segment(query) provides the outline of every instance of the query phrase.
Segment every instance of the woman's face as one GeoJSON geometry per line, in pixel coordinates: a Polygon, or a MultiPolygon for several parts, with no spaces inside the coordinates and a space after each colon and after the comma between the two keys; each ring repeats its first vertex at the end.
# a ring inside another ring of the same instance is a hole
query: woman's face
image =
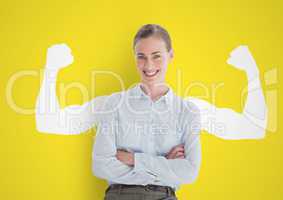
{"type": "Polygon", "coordinates": [[[135,54],[137,66],[139,72],[141,77],[141,81],[146,84],[152,85],[157,84],[161,84],[165,82],[165,76],[167,69],[167,67],[173,57],[173,52],[172,50],[168,52],[166,46],[165,41],[160,38],[153,36],[147,38],[141,39],[136,43],[135,50],[135,54]]]}

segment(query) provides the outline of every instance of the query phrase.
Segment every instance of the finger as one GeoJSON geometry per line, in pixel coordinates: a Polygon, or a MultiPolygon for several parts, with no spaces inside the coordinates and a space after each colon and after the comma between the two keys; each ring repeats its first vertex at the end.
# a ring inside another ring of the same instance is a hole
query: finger
{"type": "Polygon", "coordinates": [[[175,155],[175,157],[184,156],[184,153],[182,152],[177,152],[175,155]]]}
{"type": "Polygon", "coordinates": [[[172,152],[174,154],[179,151],[184,151],[184,147],[175,147],[172,152]]]}
{"type": "Polygon", "coordinates": [[[183,154],[185,152],[181,151],[177,151],[172,153],[171,152],[170,157],[174,157],[173,158],[177,156],[175,155],[182,153],[183,154]]]}
{"type": "Polygon", "coordinates": [[[182,143],[180,144],[179,144],[171,148],[171,150],[175,149],[176,148],[183,147],[185,145],[182,143]]]}
{"type": "Polygon", "coordinates": [[[173,159],[175,155],[176,154],[171,153],[169,154],[167,154],[166,157],[168,159],[173,159]]]}
{"type": "Polygon", "coordinates": [[[119,161],[120,160],[120,156],[117,152],[116,157],[119,161]]]}
{"type": "Polygon", "coordinates": [[[178,151],[184,151],[184,144],[180,144],[175,146],[167,153],[167,157],[170,158],[174,156],[178,151]]]}
{"type": "Polygon", "coordinates": [[[180,155],[182,156],[177,156],[173,158],[170,159],[185,159],[185,155],[180,155]]]}
{"type": "Polygon", "coordinates": [[[184,159],[185,159],[185,156],[184,155],[182,156],[177,157],[177,158],[184,159]]]}
{"type": "Polygon", "coordinates": [[[120,151],[117,151],[116,156],[117,157],[121,156],[120,155],[120,151]]]}
{"type": "Polygon", "coordinates": [[[126,152],[128,151],[125,149],[117,149],[117,151],[126,152]]]}
{"type": "Polygon", "coordinates": [[[174,147],[173,148],[173,149],[177,149],[184,148],[184,144],[180,144],[174,147]]]}
{"type": "Polygon", "coordinates": [[[117,153],[121,152],[120,148],[119,150],[118,148],[117,153]]]}
{"type": "Polygon", "coordinates": [[[184,153],[180,151],[178,151],[176,152],[171,154],[170,156],[173,160],[174,159],[179,156],[184,155],[184,153]]]}
{"type": "Polygon", "coordinates": [[[121,155],[125,153],[125,151],[121,150],[117,150],[117,154],[115,155],[121,155]]]}

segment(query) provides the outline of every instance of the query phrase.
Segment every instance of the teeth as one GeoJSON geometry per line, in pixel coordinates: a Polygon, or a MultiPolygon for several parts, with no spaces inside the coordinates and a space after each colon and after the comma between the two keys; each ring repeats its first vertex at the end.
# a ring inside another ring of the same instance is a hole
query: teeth
{"type": "Polygon", "coordinates": [[[146,72],[147,75],[152,75],[156,73],[157,72],[146,72]]]}
{"type": "Polygon", "coordinates": [[[157,70],[158,71],[148,72],[143,72],[148,76],[153,76],[159,71],[157,70]]]}

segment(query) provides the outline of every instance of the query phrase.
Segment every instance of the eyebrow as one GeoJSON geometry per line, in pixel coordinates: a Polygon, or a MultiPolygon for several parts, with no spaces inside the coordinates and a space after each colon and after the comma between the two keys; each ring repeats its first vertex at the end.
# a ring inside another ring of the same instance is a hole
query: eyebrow
{"type": "MultiPolygon", "coordinates": [[[[158,53],[162,53],[160,51],[156,51],[151,53],[153,55],[158,53]]],[[[137,53],[137,55],[146,55],[143,53],[137,53]]]]}
{"type": "Polygon", "coordinates": [[[156,51],[151,54],[153,54],[162,53],[160,51],[156,51]]]}

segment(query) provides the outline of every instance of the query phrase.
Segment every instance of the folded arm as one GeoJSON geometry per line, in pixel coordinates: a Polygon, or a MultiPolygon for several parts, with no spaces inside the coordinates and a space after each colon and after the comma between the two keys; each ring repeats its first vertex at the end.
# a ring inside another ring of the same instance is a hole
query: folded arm
{"type": "Polygon", "coordinates": [[[186,121],[183,140],[185,153],[185,158],[167,159],[163,156],[154,156],[149,154],[143,153],[135,153],[135,163],[134,167],[136,171],[142,171],[156,176],[156,179],[161,181],[165,183],[177,185],[184,184],[188,184],[193,183],[196,179],[198,175],[201,161],[201,155],[200,132],[200,113],[195,107],[193,112],[189,113],[186,121]]]}
{"type": "Polygon", "coordinates": [[[118,183],[135,184],[145,185],[149,183],[154,181],[155,178],[156,177],[150,174],[142,173],[137,172],[133,167],[126,164],[120,161],[116,156],[117,152],[116,139],[117,130],[116,127],[117,123],[117,119],[111,115],[107,114],[102,121],[98,124],[97,129],[92,155],[92,170],[94,175],[100,178],[110,181],[118,183]]]}

